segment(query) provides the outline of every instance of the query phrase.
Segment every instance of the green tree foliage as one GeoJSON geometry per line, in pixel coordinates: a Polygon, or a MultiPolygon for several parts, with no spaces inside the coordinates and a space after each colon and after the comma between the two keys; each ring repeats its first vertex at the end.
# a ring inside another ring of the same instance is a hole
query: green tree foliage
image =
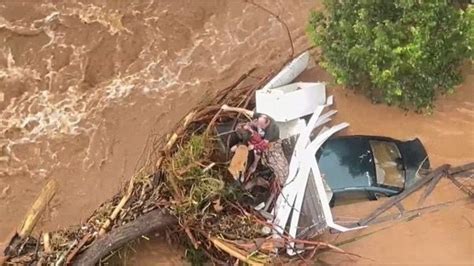
{"type": "Polygon", "coordinates": [[[308,30],[310,37],[322,52],[321,65],[335,77],[336,82],[363,91],[375,101],[383,101],[389,104],[396,104],[402,107],[420,110],[426,108],[430,109],[437,93],[453,92],[453,87],[461,81],[459,69],[465,58],[473,58],[474,26],[474,10],[472,6],[462,9],[447,1],[423,0],[361,0],[355,1],[325,0],[326,9],[321,12],[312,12],[308,30]]]}

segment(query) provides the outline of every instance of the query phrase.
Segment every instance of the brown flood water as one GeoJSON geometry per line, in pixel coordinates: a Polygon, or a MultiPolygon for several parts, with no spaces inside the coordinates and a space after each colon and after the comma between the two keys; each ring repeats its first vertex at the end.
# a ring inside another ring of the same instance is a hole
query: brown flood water
{"type": "MultiPolygon", "coordinates": [[[[77,223],[120,189],[123,183],[135,171],[148,135],[162,136],[200,100],[212,92],[227,86],[252,67],[279,64],[290,54],[286,32],[278,21],[266,13],[242,1],[207,0],[203,1],[3,1],[0,7],[0,242],[16,227],[42,187],[50,178],[59,182],[58,192],[36,230],[53,230],[77,223]]],[[[372,104],[364,97],[331,85],[329,89],[335,95],[338,121],[348,121],[351,125],[346,134],[374,134],[404,139],[419,137],[427,147],[433,167],[446,162],[454,165],[474,161],[474,71],[470,67],[466,72],[466,80],[454,95],[440,97],[434,115],[428,116],[404,112],[396,108],[372,104]]],[[[341,263],[468,263],[473,261],[473,203],[453,206],[389,228],[343,246],[347,250],[373,260],[362,259],[354,261],[332,253],[321,255],[321,261],[341,263]]],[[[308,46],[304,31],[309,10],[319,5],[312,1],[266,1],[257,1],[280,16],[289,26],[297,52],[308,46]]],[[[183,252],[166,246],[164,242],[154,240],[142,245],[131,262],[136,265],[179,264],[183,252]]],[[[462,198],[462,194],[448,182],[443,181],[428,200],[429,204],[462,198]]],[[[375,206],[373,202],[337,207],[334,212],[350,218],[361,216],[375,206]]],[[[317,67],[304,73],[301,80],[330,82],[329,76],[317,67]]],[[[378,226],[338,237],[337,241],[374,231],[378,226]]]]}

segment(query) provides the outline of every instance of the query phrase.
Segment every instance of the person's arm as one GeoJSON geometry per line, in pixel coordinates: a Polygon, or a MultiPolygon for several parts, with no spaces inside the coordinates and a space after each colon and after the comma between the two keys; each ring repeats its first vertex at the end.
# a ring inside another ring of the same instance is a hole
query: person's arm
{"type": "Polygon", "coordinates": [[[225,104],[220,108],[224,111],[232,111],[236,112],[241,113],[251,118],[254,116],[254,112],[243,108],[233,107],[228,106],[228,105],[225,104]]]}

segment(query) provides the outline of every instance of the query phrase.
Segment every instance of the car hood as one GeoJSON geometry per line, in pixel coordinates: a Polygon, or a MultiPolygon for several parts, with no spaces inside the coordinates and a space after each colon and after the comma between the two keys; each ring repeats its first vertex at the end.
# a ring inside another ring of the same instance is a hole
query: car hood
{"type": "Polygon", "coordinates": [[[345,138],[331,139],[326,142],[317,153],[318,166],[323,176],[326,180],[330,188],[335,192],[348,189],[360,187],[367,187],[371,186],[375,179],[375,171],[372,152],[370,148],[368,140],[363,138],[356,137],[354,138],[345,138]]]}

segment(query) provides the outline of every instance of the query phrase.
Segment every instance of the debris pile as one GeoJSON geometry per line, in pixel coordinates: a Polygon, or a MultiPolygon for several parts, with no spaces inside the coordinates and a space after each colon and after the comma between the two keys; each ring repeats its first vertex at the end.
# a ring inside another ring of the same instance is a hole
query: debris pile
{"type": "MultiPolygon", "coordinates": [[[[255,71],[251,70],[233,85],[223,90],[210,101],[205,102],[186,116],[167,140],[159,139],[150,139],[148,147],[148,158],[142,169],[133,176],[123,191],[97,209],[86,222],[78,226],[54,232],[45,232],[36,237],[30,234],[34,224],[22,235],[15,233],[10,242],[3,247],[5,251],[2,259],[9,263],[54,263],[58,265],[74,262],[81,264],[95,263],[125,242],[154,230],[177,224],[181,230],[172,229],[178,235],[185,236],[195,249],[201,249],[211,259],[217,262],[231,262],[238,260],[253,264],[263,264],[282,259],[280,247],[285,247],[289,244],[306,244],[306,249],[314,251],[319,248],[329,247],[341,251],[337,248],[321,242],[297,239],[282,233],[280,237],[274,237],[275,229],[262,209],[269,211],[269,205],[274,206],[282,181],[272,178],[272,167],[262,163],[269,163],[272,159],[255,160],[273,144],[267,142],[241,143],[248,154],[248,144],[253,146],[254,169],[240,180],[229,171],[229,161],[233,154],[222,140],[218,133],[217,126],[227,123],[247,125],[250,121],[244,114],[237,112],[224,112],[223,104],[251,110],[255,108],[254,93],[268,80],[269,74],[255,82],[249,82],[248,76],[255,71]],[[254,191],[262,190],[268,206],[258,207],[257,195],[254,191]],[[263,180],[252,185],[254,189],[244,185],[259,178],[263,180]],[[269,190],[274,197],[268,202],[269,190]]],[[[240,162],[240,166],[245,171],[247,166],[245,162],[240,162]]],[[[234,161],[232,167],[237,167],[239,163],[234,161]]],[[[40,205],[46,205],[50,198],[45,201],[40,205]]],[[[53,190],[46,194],[54,194],[53,190]]]]}
{"type": "Polygon", "coordinates": [[[55,185],[53,180],[45,188],[20,227],[12,236],[10,242],[1,247],[0,262],[28,264],[33,263],[62,265],[66,264],[91,265],[107,260],[114,251],[130,241],[154,231],[167,229],[171,238],[196,252],[201,252],[216,264],[229,264],[239,261],[255,265],[311,259],[319,249],[328,249],[345,254],[349,254],[330,244],[312,240],[328,228],[343,232],[365,227],[385,210],[430,181],[433,189],[442,173],[453,175],[474,169],[473,163],[449,172],[447,165],[438,169],[401,194],[388,201],[370,216],[349,228],[335,223],[329,205],[332,194],[320,172],[316,160],[316,152],[331,135],[347,127],[347,123],[326,127],[336,110],[323,111],[332,105],[332,96],[326,97],[324,83],[290,83],[308,66],[309,53],[305,52],[289,63],[275,76],[271,73],[255,80],[255,69],[249,71],[236,82],[190,112],[166,139],[149,138],[145,152],[146,161],[121,192],[98,208],[84,224],[54,232],[44,232],[34,237],[31,230],[55,192],[55,185]]]}

